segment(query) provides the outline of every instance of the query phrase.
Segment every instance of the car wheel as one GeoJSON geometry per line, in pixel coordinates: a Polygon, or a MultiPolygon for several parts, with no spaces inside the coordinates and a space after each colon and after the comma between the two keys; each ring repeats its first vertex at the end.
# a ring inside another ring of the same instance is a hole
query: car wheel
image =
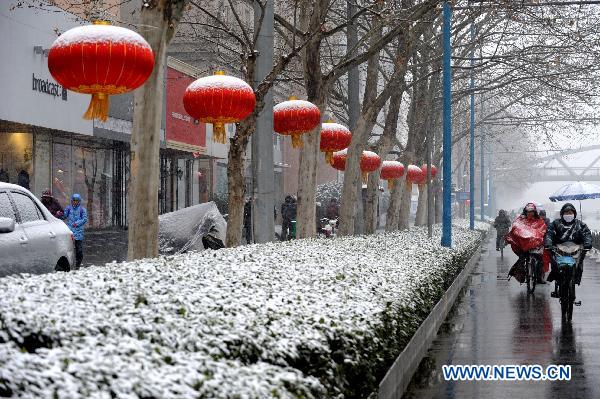
{"type": "Polygon", "coordinates": [[[61,257],[57,263],[55,269],[55,271],[65,272],[69,272],[70,270],[70,266],[68,261],[65,257],[61,257]]]}

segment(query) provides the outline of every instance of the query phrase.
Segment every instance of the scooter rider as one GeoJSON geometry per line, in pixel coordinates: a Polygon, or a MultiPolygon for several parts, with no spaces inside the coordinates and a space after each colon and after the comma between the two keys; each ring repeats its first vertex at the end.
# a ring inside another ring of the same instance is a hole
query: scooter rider
{"type": "MultiPolygon", "coordinates": [[[[550,250],[555,246],[567,242],[572,242],[583,247],[574,277],[574,282],[579,285],[580,284],[583,270],[583,262],[586,252],[592,248],[592,235],[590,230],[587,225],[580,220],[576,218],[577,214],[576,208],[570,203],[566,203],[561,209],[560,214],[560,218],[553,221],[549,226],[545,238],[545,247],[550,250]]],[[[550,282],[558,279],[559,276],[556,263],[553,256],[551,258],[551,271],[547,279],[550,282]]]]}

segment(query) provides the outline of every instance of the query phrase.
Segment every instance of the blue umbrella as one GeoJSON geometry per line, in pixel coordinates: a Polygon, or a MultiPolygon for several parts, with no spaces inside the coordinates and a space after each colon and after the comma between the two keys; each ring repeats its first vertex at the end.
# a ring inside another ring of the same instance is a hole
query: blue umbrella
{"type": "Polygon", "coordinates": [[[582,218],[581,204],[581,200],[600,198],[600,186],[584,182],[575,182],[563,186],[548,198],[553,202],[562,201],[578,200],[580,205],[580,218],[582,218]]]}
{"type": "Polygon", "coordinates": [[[566,185],[562,187],[553,194],[548,198],[553,202],[559,201],[580,200],[600,198],[600,186],[588,183],[582,182],[574,182],[566,185]]]}

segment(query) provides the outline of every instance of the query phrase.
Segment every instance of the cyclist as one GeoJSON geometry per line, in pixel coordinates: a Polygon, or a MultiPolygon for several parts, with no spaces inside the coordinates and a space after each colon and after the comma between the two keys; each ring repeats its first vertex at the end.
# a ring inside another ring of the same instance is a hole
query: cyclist
{"type": "MultiPolygon", "coordinates": [[[[580,284],[583,270],[583,262],[586,252],[592,248],[592,235],[590,230],[587,225],[577,218],[577,212],[575,207],[571,203],[567,203],[561,208],[560,217],[552,222],[549,227],[545,239],[545,246],[549,251],[556,245],[568,242],[572,242],[582,246],[583,248],[574,276],[574,282],[579,285],[580,284]]],[[[550,282],[558,279],[559,275],[554,257],[551,257],[551,271],[547,280],[550,282]]]]}
{"type": "Polygon", "coordinates": [[[531,202],[526,204],[521,215],[515,219],[509,232],[506,237],[507,242],[510,243],[514,253],[519,256],[520,262],[527,253],[531,253],[537,260],[539,274],[535,276],[537,284],[545,284],[542,278],[543,274],[542,267],[542,257],[544,241],[544,237],[547,229],[543,219],[540,218],[535,203],[531,202]]]}
{"type": "Polygon", "coordinates": [[[497,217],[495,219],[493,225],[497,231],[496,242],[496,251],[500,251],[501,239],[503,237],[509,232],[511,225],[511,221],[507,214],[506,210],[500,210],[497,217]]]}

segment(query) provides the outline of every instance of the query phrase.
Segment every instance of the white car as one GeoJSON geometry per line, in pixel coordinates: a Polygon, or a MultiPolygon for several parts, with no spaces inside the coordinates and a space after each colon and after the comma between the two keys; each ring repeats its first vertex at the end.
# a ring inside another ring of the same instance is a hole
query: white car
{"type": "Polygon", "coordinates": [[[71,232],[64,222],[54,217],[32,193],[21,186],[0,182],[0,277],[18,273],[25,273],[40,274],[55,271],[69,271],[74,263],[74,239],[71,232]]]}

